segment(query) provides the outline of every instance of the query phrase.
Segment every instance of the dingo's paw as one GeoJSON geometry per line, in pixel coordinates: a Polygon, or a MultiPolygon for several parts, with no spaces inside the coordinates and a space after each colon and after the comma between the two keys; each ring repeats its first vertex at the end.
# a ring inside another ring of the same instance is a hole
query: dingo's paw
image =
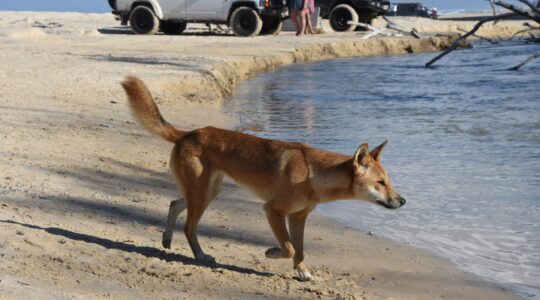
{"type": "Polygon", "coordinates": [[[203,254],[196,255],[195,259],[200,262],[205,264],[209,264],[213,265],[217,263],[216,262],[215,258],[209,255],[202,253],[203,254]]]}
{"type": "Polygon", "coordinates": [[[299,275],[298,280],[304,282],[312,281],[316,281],[316,278],[312,275],[311,274],[303,263],[300,263],[294,267],[298,274],[299,275]]]}
{"type": "Polygon", "coordinates": [[[312,275],[311,275],[309,271],[300,271],[298,268],[297,270],[299,277],[299,281],[305,282],[312,281],[316,281],[316,278],[312,275]]]}
{"type": "Polygon", "coordinates": [[[273,248],[268,248],[265,253],[266,258],[275,259],[283,258],[283,256],[282,249],[278,247],[271,247],[273,248]]]}
{"type": "Polygon", "coordinates": [[[171,247],[172,239],[165,236],[165,234],[163,234],[162,242],[162,246],[165,248],[170,249],[171,247]]]}

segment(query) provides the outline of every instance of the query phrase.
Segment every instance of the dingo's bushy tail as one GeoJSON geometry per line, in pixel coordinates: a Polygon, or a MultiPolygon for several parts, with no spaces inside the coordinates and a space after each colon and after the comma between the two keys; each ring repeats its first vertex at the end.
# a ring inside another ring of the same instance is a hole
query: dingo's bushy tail
{"type": "Polygon", "coordinates": [[[130,108],[137,121],[147,130],[152,133],[158,135],[167,140],[174,143],[185,134],[185,132],[177,129],[168,123],[162,116],[150,92],[145,85],[139,78],[133,76],[129,76],[121,83],[128,97],[130,108]]]}

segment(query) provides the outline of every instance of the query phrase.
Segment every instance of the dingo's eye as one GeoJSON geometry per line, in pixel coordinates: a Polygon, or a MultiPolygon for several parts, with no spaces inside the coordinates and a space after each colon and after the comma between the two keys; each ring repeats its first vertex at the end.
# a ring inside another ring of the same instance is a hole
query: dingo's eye
{"type": "Polygon", "coordinates": [[[379,180],[381,181],[376,182],[382,186],[386,186],[385,181],[383,180],[379,180]]]}

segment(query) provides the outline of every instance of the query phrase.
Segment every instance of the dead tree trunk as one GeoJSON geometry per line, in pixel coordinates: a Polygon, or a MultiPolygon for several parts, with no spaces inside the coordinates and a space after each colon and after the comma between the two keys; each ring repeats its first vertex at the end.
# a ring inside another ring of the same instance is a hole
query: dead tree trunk
{"type": "Polygon", "coordinates": [[[540,23],[540,10],[533,5],[530,1],[526,0],[516,0],[527,5],[530,9],[527,10],[516,6],[512,4],[507,3],[503,1],[494,1],[494,4],[498,6],[503,7],[516,13],[530,19],[540,23]]]}
{"type": "MultiPolygon", "coordinates": [[[[528,9],[518,7],[512,4],[503,1],[495,0],[489,0],[490,4],[494,7],[494,5],[498,6],[503,7],[540,24],[540,9],[535,6],[528,0],[516,0],[526,5],[528,9]]],[[[453,42],[451,46],[445,51],[434,58],[424,65],[427,67],[429,67],[442,58],[457,48],[464,41],[470,36],[474,36],[481,26],[488,22],[501,20],[509,15],[496,15],[494,9],[494,16],[485,19],[480,21],[468,32],[453,42]]],[[[525,62],[511,69],[518,69],[525,64],[537,57],[537,55],[533,55],[532,57],[525,62]]],[[[537,28],[535,27],[529,26],[532,28],[537,28]]]]}
{"type": "Polygon", "coordinates": [[[459,47],[462,43],[464,41],[470,36],[474,35],[477,30],[484,24],[488,22],[500,19],[500,17],[498,16],[494,16],[485,19],[477,23],[472,30],[468,32],[453,42],[449,48],[430,61],[424,66],[429,67],[432,65],[437,61],[451,52],[459,47]]]}

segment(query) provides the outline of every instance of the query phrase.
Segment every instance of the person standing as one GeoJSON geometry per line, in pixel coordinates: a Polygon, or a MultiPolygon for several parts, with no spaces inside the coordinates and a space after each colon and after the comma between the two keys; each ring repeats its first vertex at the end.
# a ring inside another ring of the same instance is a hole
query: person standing
{"type": "Polygon", "coordinates": [[[312,27],[311,18],[312,15],[315,11],[315,7],[314,0],[305,0],[306,3],[307,1],[307,10],[305,16],[305,18],[306,24],[304,33],[307,34],[312,34],[313,36],[314,32],[312,27]]]}
{"type": "Polygon", "coordinates": [[[304,18],[305,12],[305,6],[306,2],[302,0],[290,0],[290,19],[292,23],[296,30],[296,35],[299,36],[303,35],[305,30],[305,16],[304,18]]]}

